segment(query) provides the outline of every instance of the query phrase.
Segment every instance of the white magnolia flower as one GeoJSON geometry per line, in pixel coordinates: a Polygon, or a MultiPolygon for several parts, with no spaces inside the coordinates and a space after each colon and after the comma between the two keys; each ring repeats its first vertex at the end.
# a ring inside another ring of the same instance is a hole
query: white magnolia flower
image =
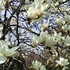
{"type": "Polygon", "coordinates": [[[70,23],[70,15],[65,14],[64,19],[69,25],[70,23]]]}
{"type": "Polygon", "coordinates": [[[33,68],[35,70],[47,70],[45,66],[43,65],[42,64],[42,63],[36,60],[37,61],[32,61],[32,66],[29,68],[33,68]]]}
{"type": "Polygon", "coordinates": [[[49,36],[48,32],[47,31],[45,32],[42,31],[40,34],[40,35],[42,42],[45,42],[46,41],[46,37],[49,36]]]}
{"type": "Polygon", "coordinates": [[[10,23],[12,25],[13,24],[17,24],[16,21],[17,21],[15,17],[14,19],[12,16],[10,23]]]}
{"type": "Polygon", "coordinates": [[[43,12],[44,9],[42,4],[41,6],[38,5],[34,6],[32,6],[28,8],[27,14],[28,18],[33,19],[35,19],[39,17],[43,14],[44,10],[43,12]]]}
{"type": "Polygon", "coordinates": [[[56,43],[56,39],[55,41],[54,37],[49,35],[49,36],[46,37],[45,46],[51,47],[52,48],[56,43]]]}
{"type": "Polygon", "coordinates": [[[64,38],[64,45],[66,46],[70,46],[70,36],[67,36],[65,40],[64,38]]]}
{"type": "Polygon", "coordinates": [[[4,63],[7,59],[7,57],[9,57],[15,55],[17,51],[15,51],[19,48],[18,47],[14,47],[10,49],[9,50],[8,43],[5,42],[7,41],[0,41],[0,64],[4,63]]]}
{"type": "Polygon", "coordinates": [[[58,1],[55,3],[54,4],[55,8],[57,6],[59,6],[59,2],[58,1]]]}
{"type": "Polygon", "coordinates": [[[32,46],[36,47],[38,44],[42,43],[42,38],[38,36],[33,36],[35,37],[31,37],[32,46]]]}
{"type": "Polygon", "coordinates": [[[61,26],[66,23],[65,22],[62,18],[56,18],[56,21],[54,22],[56,22],[58,26],[61,26]]]}
{"type": "Polygon", "coordinates": [[[63,35],[61,33],[57,34],[58,33],[54,34],[55,40],[58,41],[56,42],[61,41],[62,37],[61,35],[63,35]]]}
{"type": "Polygon", "coordinates": [[[6,57],[1,54],[0,55],[0,64],[4,63],[7,59],[7,57],[6,57]]]}
{"type": "Polygon", "coordinates": [[[37,61],[32,61],[33,68],[36,70],[39,70],[40,66],[41,68],[42,63],[36,60],[37,61]]]}
{"type": "Polygon", "coordinates": [[[69,64],[68,59],[67,59],[60,57],[59,62],[58,60],[56,61],[58,65],[65,66],[69,64]]]}
{"type": "Polygon", "coordinates": [[[39,14],[38,12],[40,11],[38,10],[34,7],[32,6],[31,8],[30,6],[27,12],[27,16],[32,19],[38,18],[39,14]]]}
{"type": "Polygon", "coordinates": [[[45,46],[46,48],[47,46],[51,48],[52,51],[56,53],[56,51],[55,46],[57,42],[54,37],[55,36],[50,36],[50,35],[46,37],[45,46]]]}
{"type": "Polygon", "coordinates": [[[63,31],[65,32],[70,31],[70,25],[66,25],[62,26],[63,31]]]}
{"type": "Polygon", "coordinates": [[[46,10],[51,6],[49,4],[45,2],[46,3],[42,3],[45,1],[43,0],[33,0],[35,1],[31,4],[25,6],[24,8],[26,9],[28,18],[33,19],[31,20],[35,19],[39,19],[40,18],[41,20],[41,16],[42,18],[45,13],[46,15],[45,10],[46,10]]]}
{"type": "Polygon", "coordinates": [[[44,23],[42,24],[41,25],[41,29],[42,31],[48,28],[48,24],[44,23]]]}

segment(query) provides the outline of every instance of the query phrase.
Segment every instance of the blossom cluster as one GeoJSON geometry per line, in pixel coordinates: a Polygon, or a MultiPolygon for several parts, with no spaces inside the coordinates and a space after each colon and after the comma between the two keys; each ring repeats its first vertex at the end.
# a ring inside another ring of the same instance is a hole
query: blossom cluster
{"type": "Polygon", "coordinates": [[[42,43],[45,43],[46,48],[48,46],[48,47],[51,47],[52,50],[55,49],[56,46],[55,45],[57,45],[57,41],[59,44],[63,44],[63,46],[67,47],[66,46],[70,46],[70,36],[68,34],[66,38],[65,36],[62,36],[62,33],[58,33],[54,30],[54,34],[51,35],[51,34],[48,33],[47,31],[44,32],[43,31],[40,33],[40,36],[35,35],[35,36],[31,37],[32,46],[36,47],[38,45],[42,43]],[[64,43],[64,44],[63,43],[64,43]]]}
{"type": "Polygon", "coordinates": [[[6,63],[7,57],[11,57],[13,56],[17,53],[16,49],[17,51],[18,47],[14,47],[10,49],[9,49],[8,45],[11,45],[5,41],[1,40],[3,41],[0,41],[0,64],[4,63],[5,61],[6,63]]]}
{"type": "Polygon", "coordinates": [[[50,0],[33,0],[35,1],[30,4],[24,6],[25,11],[26,9],[26,14],[28,18],[33,19],[31,20],[40,18],[45,14],[46,16],[46,12],[45,11],[51,8],[52,5],[51,4],[49,1],[50,0]]]}
{"type": "Polygon", "coordinates": [[[66,59],[61,57],[59,58],[61,59],[57,60],[56,59],[57,65],[63,66],[62,70],[66,70],[68,68],[65,66],[69,65],[68,59],[66,59]]]}

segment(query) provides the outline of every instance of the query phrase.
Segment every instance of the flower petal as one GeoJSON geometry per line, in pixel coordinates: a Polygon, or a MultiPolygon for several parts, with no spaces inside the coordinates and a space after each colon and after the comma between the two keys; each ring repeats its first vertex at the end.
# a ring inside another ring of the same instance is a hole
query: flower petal
{"type": "Polygon", "coordinates": [[[17,52],[16,50],[20,47],[14,47],[12,48],[5,52],[7,53],[3,54],[8,57],[11,56],[15,55],[17,52]]]}
{"type": "Polygon", "coordinates": [[[6,57],[13,56],[18,52],[16,51],[14,52],[7,52],[5,55],[6,57]]]}
{"type": "Polygon", "coordinates": [[[12,52],[16,51],[19,47],[14,47],[8,50],[8,51],[12,52]]]}
{"type": "Polygon", "coordinates": [[[39,2],[39,4],[44,2],[44,0],[34,0],[35,4],[38,4],[39,2]]]}
{"type": "Polygon", "coordinates": [[[7,59],[7,57],[6,57],[1,54],[0,55],[0,64],[3,64],[7,59]]]}

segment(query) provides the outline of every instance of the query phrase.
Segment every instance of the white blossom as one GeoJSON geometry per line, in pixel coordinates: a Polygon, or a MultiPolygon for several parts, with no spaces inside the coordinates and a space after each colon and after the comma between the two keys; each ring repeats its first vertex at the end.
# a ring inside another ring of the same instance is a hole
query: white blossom
{"type": "Polygon", "coordinates": [[[49,35],[49,36],[46,37],[46,39],[45,46],[52,47],[56,44],[56,39],[55,41],[54,37],[49,35]]]}
{"type": "Polygon", "coordinates": [[[51,5],[50,2],[46,2],[44,3],[43,4],[44,0],[33,0],[35,1],[31,4],[25,6],[24,8],[26,8],[28,18],[33,19],[38,19],[42,17],[43,15],[44,13],[45,15],[45,9],[46,11],[49,7],[50,8],[51,5]]]}
{"type": "Polygon", "coordinates": [[[60,59],[56,61],[58,65],[65,66],[69,64],[68,59],[67,59],[60,57],[60,59]]]}
{"type": "Polygon", "coordinates": [[[42,31],[48,28],[48,24],[44,23],[42,24],[41,25],[41,29],[42,31]]]}
{"type": "Polygon", "coordinates": [[[70,46],[70,36],[67,36],[64,40],[64,45],[66,46],[70,46]]]}
{"type": "Polygon", "coordinates": [[[70,25],[66,25],[62,26],[63,31],[65,32],[70,31],[70,25]]]}
{"type": "Polygon", "coordinates": [[[41,68],[42,63],[36,60],[37,61],[32,61],[33,68],[36,70],[39,70],[40,66],[41,68]]]}
{"type": "Polygon", "coordinates": [[[42,64],[42,63],[36,60],[37,61],[32,61],[32,66],[29,68],[33,68],[35,70],[47,70],[45,66],[43,65],[42,64]]]}
{"type": "Polygon", "coordinates": [[[46,40],[46,36],[48,36],[49,35],[47,31],[45,32],[42,31],[40,34],[40,36],[42,40],[42,42],[45,42],[46,40]]]}
{"type": "Polygon", "coordinates": [[[0,64],[4,63],[7,59],[7,57],[9,57],[15,55],[17,53],[16,49],[17,51],[18,47],[14,47],[10,49],[9,50],[8,43],[7,42],[2,40],[1,42],[0,40],[0,64]]]}
{"type": "Polygon", "coordinates": [[[70,23],[70,15],[65,14],[64,19],[69,25],[70,23]]]}
{"type": "Polygon", "coordinates": [[[54,34],[55,40],[58,41],[56,42],[61,41],[62,37],[62,33],[56,34],[58,33],[54,34]]]}
{"type": "Polygon", "coordinates": [[[34,36],[31,38],[32,46],[34,46],[35,47],[42,42],[42,38],[38,36],[34,36]]]}
{"type": "Polygon", "coordinates": [[[61,26],[66,23],[65,22],[62,18],[56,18],[56,21],[54,22],[56,22],[58,26],[61,26]]]}

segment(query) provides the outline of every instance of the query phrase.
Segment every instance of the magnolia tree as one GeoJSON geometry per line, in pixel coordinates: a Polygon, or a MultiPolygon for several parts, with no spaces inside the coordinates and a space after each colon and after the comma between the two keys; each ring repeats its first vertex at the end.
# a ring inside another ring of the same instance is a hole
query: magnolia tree
{"type": "Polygon", "coordinates": [[[70,0],[0,0],[0,70],[70,70],[70,0]]]}

